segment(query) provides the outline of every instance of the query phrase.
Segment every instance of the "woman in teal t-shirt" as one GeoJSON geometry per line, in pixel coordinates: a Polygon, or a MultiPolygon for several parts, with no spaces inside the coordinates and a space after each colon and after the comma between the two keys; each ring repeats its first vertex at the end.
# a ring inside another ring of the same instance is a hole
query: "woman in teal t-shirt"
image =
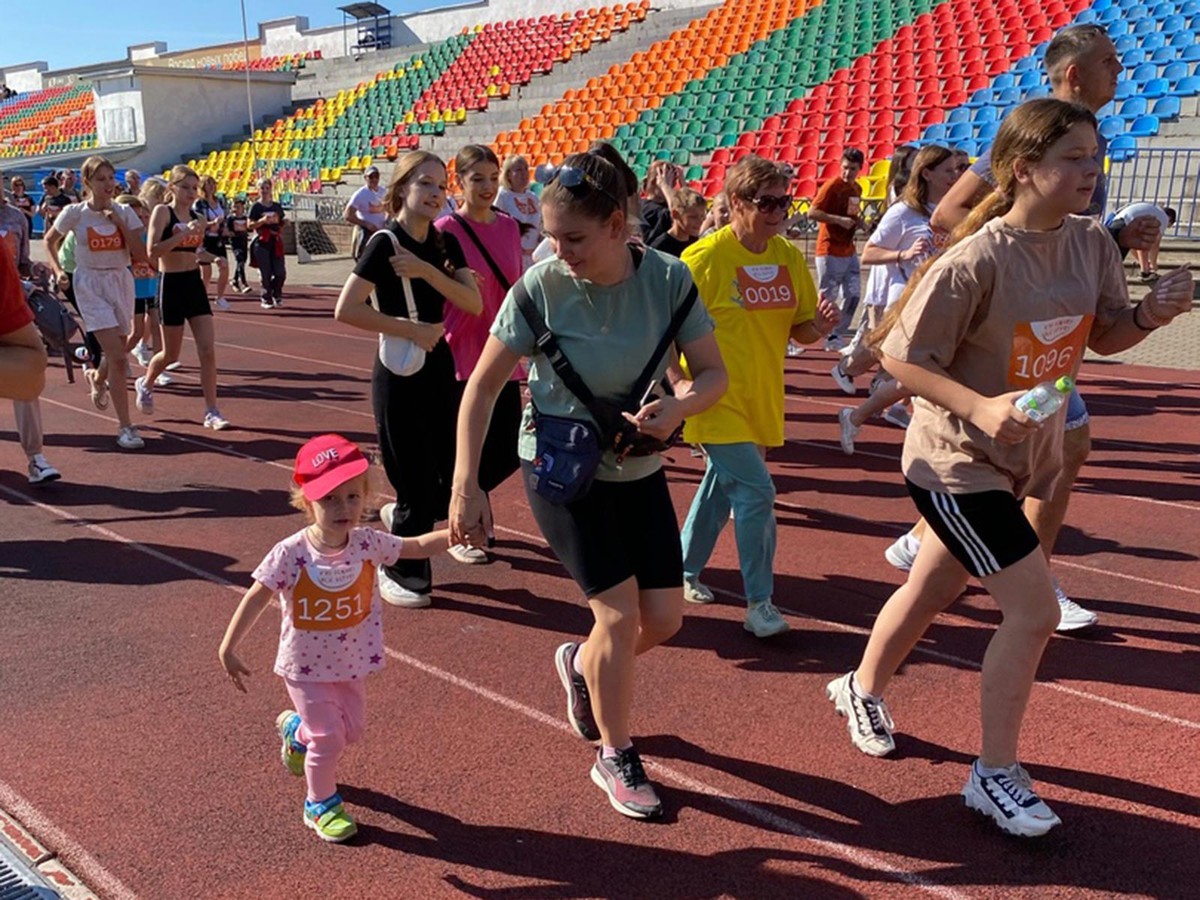
{"type": "MultiPolygon", "coordinates": [[[[677,521],[659,456],[631,458],[620,464],[608,452],[587,494],[565,505],[552,505],[531,486],[533,451],[532,411],[527,408],[519,451],[529,505],[548,544],[583,591],[596,620],[586,643],[563,643],[555,653],[555,665],[566,694],[569,723],[581,737],[602,743],[590,775],[619,813],[640,819],[660,815],[661,805],[630,739],[629,723],[635,656],[671,638],[682,622],[682,562],[677,521]]],[[[600,399],[619,400],[627,397],[675,313],[695,287],[686,266],[657,252],[629,246],[626,211],[629,189],[621,174],[628,169],[610,146],[569,157],[542,193],[543,226],[557,254],[525,272],[522,283],[581,380],[600,399]]],[[[537,345],[510,292],[499,312],[480,359],[467,384],[460,411],[450,521],[455,541],[482,539],[483,496],[477,484],[481,449],[494,402],[523,355],[531,358],[529,385],[533,405],[541,415],[590,419],[585,407],[566,389],[537,345]]],[[[707,313],[698,301],[684,320],[675,342],[689,360],[694,381],[676,383],[673,395],[645,404],[634,417],[640,431],[663,439],[686,417],[712,405],[725,390],[726,376],[707,313]]],[[[669,352],[656,373],[661,377],[670,360],[669,352]]]]}

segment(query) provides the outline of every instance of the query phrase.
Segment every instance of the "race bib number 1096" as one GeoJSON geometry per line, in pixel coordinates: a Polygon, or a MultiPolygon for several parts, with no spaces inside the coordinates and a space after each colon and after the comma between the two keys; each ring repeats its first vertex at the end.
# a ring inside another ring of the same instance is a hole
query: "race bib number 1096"
{"type": "Polygon", "coordinates": [[[1062,317],[1042,321],[1018,323],[1014,330],[1009,366],[1008,381],[1011,388],[1027,388],[1071,374],[1075,371],[1083,352],[1093,319],[1092,315],[1062,317]]]}

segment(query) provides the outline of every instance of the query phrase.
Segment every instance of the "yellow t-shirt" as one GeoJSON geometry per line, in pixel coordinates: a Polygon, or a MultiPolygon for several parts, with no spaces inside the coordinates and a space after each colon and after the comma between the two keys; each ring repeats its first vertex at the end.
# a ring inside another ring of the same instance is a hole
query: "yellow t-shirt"
{"type": "Polygon", "coordinates": [[[701,296],[716,326],[715,334],[729,377],[729,388],[720,401],[706,411],[687,420],[683,436],[687,442],[721,444],[750,442],[769,447],[783,445],[783,362],[791,328],[815,318],[817,292],[802,253],[782,236],[772,237],[764,254],[750,253],[727,226],[691,245],[681,256],[690,269],[701,296]]]}

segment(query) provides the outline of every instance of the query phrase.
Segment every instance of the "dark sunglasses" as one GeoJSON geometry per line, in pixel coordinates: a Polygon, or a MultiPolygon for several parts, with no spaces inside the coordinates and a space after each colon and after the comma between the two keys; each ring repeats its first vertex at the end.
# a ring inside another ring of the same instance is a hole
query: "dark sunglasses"
{"type": "Polygon", "coordinates": [[[793,199],[791,195],[774,196],[772,195],[763,195],[763,196],[751,198],[744,198],[761,213],[768,214],[776,210],[787,211],[791,206],[793,199]]]}
{"type": "Polygon", "coordinates": [[[572,191],[581,187],[588,187],[603,194],[611,200],[616,208],[621,208],[621,204],[613,194],[596,179],[581,168],[570,166],[560,166],[549,182],[557,181],[564,187],[572,191]]]}

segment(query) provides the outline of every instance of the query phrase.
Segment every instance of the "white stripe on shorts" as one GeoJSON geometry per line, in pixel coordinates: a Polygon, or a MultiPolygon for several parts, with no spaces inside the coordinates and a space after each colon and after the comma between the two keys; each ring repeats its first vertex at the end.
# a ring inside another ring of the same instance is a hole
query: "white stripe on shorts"
{"type": "Polygon", "coordinates": [[[979,576],[990,575],[1000,571],[1001,567],[990,550],[962,514],[952,494],[930,491],[932,500],[943,521],[959,541],[972,560],[979,576]]]}

